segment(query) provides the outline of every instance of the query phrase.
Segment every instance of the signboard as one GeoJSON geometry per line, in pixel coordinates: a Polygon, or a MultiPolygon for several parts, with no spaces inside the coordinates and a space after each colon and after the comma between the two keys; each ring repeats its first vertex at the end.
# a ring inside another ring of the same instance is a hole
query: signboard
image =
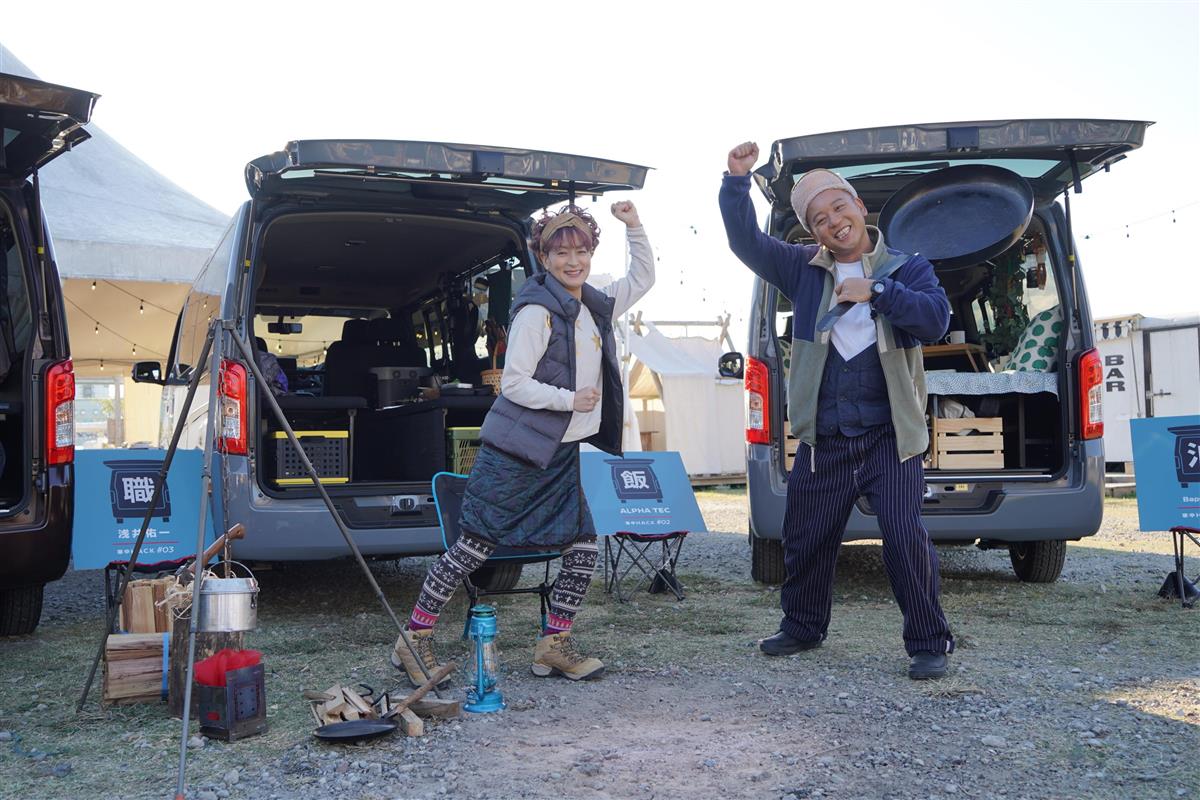
{"type": "MultiPolygon", "coordinates": [[[[75,451],[75,507],[72,548],[74,569],[102,568],[110,562],[128,560],[141,528],[165,454],[164,450],[101,449],[75,451]]],[[[173,560],[193,555],[195,550],[200,500],[202,452],[197,450],[179,450],[175,454],[163,493],[155,506],[137,562],[143,564],[173,560]]],[[[215,540],[211,517],[205,543],[215,540]]]]}
{"type": "Polygon", "coordinates": [[[620,532],[647,534],[664,534],[682,531],[690,532],[707,530],[678,452],[631,452],[623,459],[601,452],[581,452],[581,479],[598,535],[608,535],[620,532]]]}
{"type": "Polygon", "coordinates": [[[1200,415],[1131,419],[1139,520],[1141,531],[1164,531],[1178,525],[1200,527],[1200,415]]]}

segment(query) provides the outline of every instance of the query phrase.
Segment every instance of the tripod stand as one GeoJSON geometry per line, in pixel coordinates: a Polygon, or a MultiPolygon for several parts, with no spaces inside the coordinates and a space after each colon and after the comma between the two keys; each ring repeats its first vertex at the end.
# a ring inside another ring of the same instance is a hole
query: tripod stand
{"type": "MultiPolygon", "coordinates": [[[[205,531],[207,523],[205,498],[213,504],[211,470],[214,446],[219,432],[224,353],[227,342],[232,342],[253,375],[261,399],[266,402],[320,496],[386,613],[399,631],[404,625],[394,612],[299,442],[294,431],[272,393],[247,344],[239,338],[234,320],[214,319],[210,325],[196,366],[189,381],[187,393],[161,469],[155,481],[153,494],[118,588],[116,601],[109,613],[100,642],[77,706],[77,713],[82,709],[94,681],[95,673],[122,602],[155,507],[158,503],[204,369],[207,363],[210,382],[201,484],[201,498],[196,549],[197,561],[203,558],[205,531]]],[[[193,611],[190,615],[184,701],[182,707],[182,724],[176,799],[183,800],[194,668],[196,633],[202,626],[200,617],[204,609],[199,599],[204,564],[196,563],[193,587],[193,611]]],[[[413,656],[426,678],[430,677],[421,659],[414,651],[413,656]]]]}

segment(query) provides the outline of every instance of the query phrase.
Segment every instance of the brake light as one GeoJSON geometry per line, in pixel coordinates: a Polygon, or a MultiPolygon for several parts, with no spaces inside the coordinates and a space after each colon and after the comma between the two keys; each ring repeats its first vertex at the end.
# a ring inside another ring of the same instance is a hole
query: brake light
{"type": "Polygon", "coordinates": [[[1081,439],[1093,439],[1102,437],[1104,432],[1102,408],[1103,373],[1101,360],[1098,350],[1092,348],[1081,355],[1079,361],[1079,383],[1081,439]]]}
{"type": "Polygon", "coordinates": [[[74,416],[75,382],[72,360],[68,359],[53,364],[47,369],[45,385],[46,395],[46,462],[50,465],[72,463],[74,458],[75,421],[74,416]]]}
{"type": "Polygon", "coordinates": [[[220,395],[219,399],[221,428],[219,438],[222,451],[229,454],[246,455],[247,451],[246,420],[247,420],[246,393],[247,380],[245,367],[236,361],[222,360],[220,375],[220,395]]]}
{"type": "Polygon", "coordinates": [[[746,442],[754,444],[770,444],[770,434],[769,371],[765,363],[753,358],[747,358],[744,373],[745,388],[747,395],[747,415],[746,442]]]}

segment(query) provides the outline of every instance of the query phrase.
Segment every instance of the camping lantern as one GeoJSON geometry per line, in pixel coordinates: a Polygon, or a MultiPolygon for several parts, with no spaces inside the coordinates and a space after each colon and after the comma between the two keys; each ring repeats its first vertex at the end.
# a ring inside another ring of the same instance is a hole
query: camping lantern
{"type": "Polygon", "coordinates": [[[467,692],[467,703],[463,706],[466,711],[477,713],[487,713],[501,710],[506,707],[498,687],[498,661],[495,641],[497,632],[496,609],[491,605],[477,604],[471,608],[468,635],[472,641],[474,650],[471,669],[471,686],[467,692]]]}

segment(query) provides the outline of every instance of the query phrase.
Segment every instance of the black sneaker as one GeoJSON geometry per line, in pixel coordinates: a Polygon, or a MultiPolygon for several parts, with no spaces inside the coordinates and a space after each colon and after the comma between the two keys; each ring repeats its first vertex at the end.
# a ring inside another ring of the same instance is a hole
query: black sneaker
{"type": "Polygon", "coordinates": [[[947,674],[948,661],[947,654],[923,651],[913,655],[911,659],[908,674],[911,679],[916,680],[938,679],[943,677],[947,674]]]}
{"type": "Polygon", "coordinates": [[[797,639],[780,630],[775,634],[759,641],[760,650],[764,653],[771,656],[781,656],[792,655],[800,652],[817,648],[821,645],[821,640],[806,641],[797,639]]]}

